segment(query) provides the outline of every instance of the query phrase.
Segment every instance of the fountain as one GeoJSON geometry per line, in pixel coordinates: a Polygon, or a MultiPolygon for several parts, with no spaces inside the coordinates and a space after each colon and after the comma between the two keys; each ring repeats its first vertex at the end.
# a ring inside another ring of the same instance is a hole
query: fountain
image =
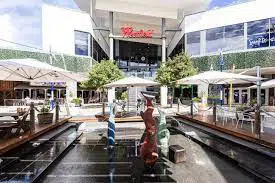
{"type": "Polygon", "coordinates": [[[147,107],[146,111],[144,112],[141,111],[141,116],[144,121],[146,129],[145,130],[143,138],[141,139],[141,143],[140,154],[144,162],[147,166],[154,166],[159,156],[158,154],[157,139],[157,126],[155,121],[152,115],[154,110],[153,104],[152,101],[155,97],[153,92],[141,92],[141,93],[144,97],[146,99],[147,107]]]}

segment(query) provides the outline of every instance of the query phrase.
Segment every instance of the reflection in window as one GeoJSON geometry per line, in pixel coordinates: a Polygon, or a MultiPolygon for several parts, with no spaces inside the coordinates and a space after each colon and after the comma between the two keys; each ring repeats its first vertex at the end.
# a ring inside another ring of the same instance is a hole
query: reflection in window
{"type": "Polygon", "coordinates": [[[244,24],[235,24],[237,25],[233,25],[225,26],[224,30],[224,34],[225,42],[223,50],[226,51],[239,50],[244,49],[244,24]]]}
{"type": "Polygon", "coordinates": [[[187,53],[190,55],[200,55],[200,31],[196,31],[198,32],[192,32],[187,34],[187,53]]]}
{"type": "Polygon", "coordinates": [[[248,25],[248,30],[247,45],[248,49],[255,48],[268,47],[269,45],[269,19],[264,19],[266,20],[261,20],[250,22],[246,25],[248,25]]]}
{"type": "Polygon", "coordinates": [[[226,51],[239,50],[244,48],[244,24],[234,24],[236,25],[232,25],[210,29],[206,31],[206,49],[207,53],[219,52],[221,50],[226,51]]]}
{"type": "Polygon", "coordinates": [[[209,53],[214,52],[218,52],[219,50],[224,48],[225,42],[223,38],[224,38],[224,27],[220,27],[216,28],[210,29],[206,31],[206,52],[209,53]]]}
{"type": "Polygon", "coordinates": [[[270,19],[270,46],[275,46],[275,18],[271,18],[273,19],[270,19]]]}
{"type": "Polygon", "coordinates": [[[89,42],[88,44],[89,37],[89,33],[79,31],[75,31],[75,54],[77,55],[81,55],[88,56],[89,52],[88,53],[89,42]]]}

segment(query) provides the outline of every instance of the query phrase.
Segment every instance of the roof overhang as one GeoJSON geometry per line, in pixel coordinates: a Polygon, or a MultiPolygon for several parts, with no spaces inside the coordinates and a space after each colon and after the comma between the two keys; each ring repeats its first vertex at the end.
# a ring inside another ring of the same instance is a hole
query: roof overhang
{"type": "Polygon", "coordinates": [[[93,1],[96,9],[109,11],[116,12],[136,14],[141,15],[157,17],[163,18],[178,19],[178,12],[184,12],[185,15],[195,13],[206,10],[211,0],[168,0],[170,1],[165,0],[75,0],[80,9],[89,13],[90,13],[90,5],[93,1]]]}

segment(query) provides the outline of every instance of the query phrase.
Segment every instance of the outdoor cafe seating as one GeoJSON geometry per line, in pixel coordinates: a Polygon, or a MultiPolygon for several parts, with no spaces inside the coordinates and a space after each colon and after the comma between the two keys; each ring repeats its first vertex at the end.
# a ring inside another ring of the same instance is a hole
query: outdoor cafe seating
{"type": "Polygon", "coordinates": [[[8,112],[0,113],[0,128],[0,133],[3,138],[6,139],[14,135],[18,136],[22,130],[25,132],[31,131],[31,124],[30,120],[27,120],[27,116],[28,117],[30,112],[30,108],[27,109],[15,112],[8,112]],[[16,129],[15,133],[13,135],[13,129],[16,129]],[[5,118],[3,119],[1,119],[1,118],[5,118]]]}

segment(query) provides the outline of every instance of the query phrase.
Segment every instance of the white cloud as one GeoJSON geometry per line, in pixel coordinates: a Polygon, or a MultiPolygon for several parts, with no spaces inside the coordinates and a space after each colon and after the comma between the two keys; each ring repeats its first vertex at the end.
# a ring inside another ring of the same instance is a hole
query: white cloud
{"type": "MultiPolygon", "coordinates": [[[[1,23],[0,32],[0,38],[3,39],[14,42],[27,45],[34,47],[41,47],[41,0],[2,0],[0,3],[0,25],[1,23]]],[[[28,49],[27,47],[23,47],[15,44],[7,43],[3,45],[3,41],[0,45],[1,46],[7,45],[11,47],[21,48],[28,49]]]]}

